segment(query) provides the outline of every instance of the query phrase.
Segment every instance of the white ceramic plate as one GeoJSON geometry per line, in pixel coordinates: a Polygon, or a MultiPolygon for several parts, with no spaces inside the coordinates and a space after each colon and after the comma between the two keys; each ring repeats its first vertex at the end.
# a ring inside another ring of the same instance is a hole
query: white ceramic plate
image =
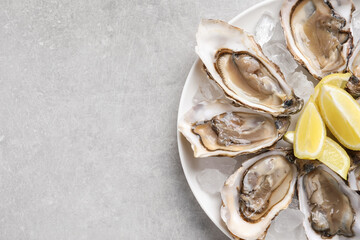
{"type": "MultiPolygon", "coordinates": [[[[203,169],[204,171],[204,161],[213,161],[214,168],[216,169],[216,164],[221,163],[221,158],[217,158],[195,159],[189,142],[178,131],[178,145],[181,162],[186,178],[191,189],[198,202],[205,212],[220,230],[230,238],[232,238],[225,225],[220,217],[220,213],[221,199],[220,194],[210,194],[201,189],[196,178],[203,169]]],[[[280,10],[282,4],[282,0],[268,0],[254,6],[240,14],[230,21],[231,24],[244,29],[246,31],[254,34],[256,24],[262,15],[266,12],[270,14],[275,18],[278,18],[280,10]]],[[[207,78],[201,67],[201,61],[198,59],[193,65],[186,80],[180,102],[178,113],[178,121],[193,105],[192,100],[198,89],[200,83],[207,78]]],[[[355,1],[355,4],[359,10],[360,3],[355,1]]]]}

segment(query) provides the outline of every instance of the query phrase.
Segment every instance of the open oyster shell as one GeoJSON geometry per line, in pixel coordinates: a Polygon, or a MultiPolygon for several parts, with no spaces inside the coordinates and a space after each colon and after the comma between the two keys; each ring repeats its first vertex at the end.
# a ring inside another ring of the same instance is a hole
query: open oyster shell
{"type": "Polygon", "coordinates": [[[315,78],[320,79],[329,74],[333,73],[346,71],[348,60],[353,47],[353,41],[350,24],[352,13],[355,9],[351,0],[285,0],[280,11],[281,18],[281,22],[284,32],[288,48],[296,60],[306,68],[315,78]]]}
{"type": "Polygon", "coordinates": [[[222,156],[234,156],[247,153],[252,153],[260,151],[275,144],[286,132],[290,124],[289,117],[274,117],[268,114],[256,112],[249,109],[234,106],[225,100],[216,100],[212,102],[202,102],[198,104],[186,113],[179,123],[179,130],[187,139],[191,143],[195,157],[222,156]]]}
{"type": "Polygon", "coordinates": [[[352,54],[349,60],[348,66],[348,70],[353,74],[347,83],[346,86],[345,90],[347,91],[356,99],[360,97],[360,41],[359,41],[353,50],[352,54]]]}
{"type": "Polygon", "coordinates": [[[348,68],[350,72],[354,74],[357,78],[360,78],[360,43],[359,41],[353,50],[352,54],[349,60],[348,68]]]}
{"type": "Polygon", "coordinates": [[[241,29],[219,20],[202,20],[196,35],[197,41],[196,51],[204,64],[208,75],[212,79],[223,89],[227,97],[239,104],[253,109],[269,113],[275,116],[282,115],[286,115],[298,112],[304,103],[293,92],[292,88],[287,84],[278,66],[271,62],[263,53],[261,48],[255,41],[253,36],[241,29]]]}
{"type": "Polygon", "coordinates": [[[299,176],[298,183],[298,189],[300,210],[304,213],[305,217],[303,225],[308,239],[314,240],[333,239],[331,240],[360,239],[360,199],[357,193],[349,188],[341,178],[327,167],[322,164],[299,176]]]}
{"type": "Polygon", "coordinates": [[[350,188],[356,191],[360,191],[360,151],[350,151],[349,149],[348,153],[351,159],[351,164],[348,175],[348,184],[350,188]]]}
{"type": "Polygon", "coordinates": [[[268,228],[273,218],[282,210],[288,207],[292,200],[293,195],[295,191],[295,185],[297,177],[297,171],[296,166],[287,160],[287,152],[279,150],[274,150],[259,155],[244,162],[240,168],[232,175],[227,179],[221,192],[221,195],[223,203],[221,209],[221,218],[226,223],[227,227],[235,239],[264,239],[268,228]]]}

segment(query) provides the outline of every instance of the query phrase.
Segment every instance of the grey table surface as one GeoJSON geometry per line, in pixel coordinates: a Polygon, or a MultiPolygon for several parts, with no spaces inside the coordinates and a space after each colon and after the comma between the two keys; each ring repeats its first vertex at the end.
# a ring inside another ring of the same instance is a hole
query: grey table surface
{"type": "Polygon", "coordinates": [[[30,240],[69,239],[228,239],[210,220],[197,203],[185,179],[177,150],[176,129],[177,111],[181,93],[186,77],[196,57],[194,50],[196,29],[201,18],[215,18],[228,20],[261,0],[214,1],[167,0],[151,1],[77,0],[49,0],[1,0],[0,5],[0,200],[0,239],[30,240]]]}

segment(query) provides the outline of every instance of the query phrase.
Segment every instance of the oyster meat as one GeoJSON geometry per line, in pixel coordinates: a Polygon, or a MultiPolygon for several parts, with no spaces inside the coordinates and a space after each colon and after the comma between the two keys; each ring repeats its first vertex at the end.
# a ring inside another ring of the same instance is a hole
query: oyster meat
{"type": "Polygon", "coordinates": [[[268,228],[273,218],[283,209],[287,208],[291,202],[295,190],[295,186],[297,175],[297,170],[294,164],[288,161],[286,151],[275,150],[274,151],[266,152],[244,162],[242,166],[232,175],[227,179],[221,192],[221,195],[223,203],[221,209],[221,217],[232,235],[238,239],[264,239],[268,228]]]}
{"type": "Polygon", "coordinates": [[[274,117],[268,114],[256,112],[249,109],[234,106],[225,100],[216,100],[212,102],[202,102],[192,108],[179,122],[179,130],[187,139],[191,143],[195,157],[222,156],[234,156],[246,153],[251,153],[259,151],[274,144],[285,134],[290,124],[289,117],[274,117]]]}
{"type": "Polygon", "coordinates": [[[354,190],[357,191],[359,191],[360,189],[360,164],[356,164],[353,169],[349,171],[348,178],[349,187],[354,190]]]}
{"type": "Polygon", "coordinates": [[[305,67],[315,78],[320,79],[331,73],[342,72],[346,71],[347,67],[348,59],[351,53],[353,45],[353,39],[350,25],[352,13],[355,9],[351,0],[285,0],[280,11],[282,25],[288,48],[296,60],[305,67]]]}
{"type": "Polygon", "coordinates": [[[350,188],[356,191],[360,191],[360,152],[358,151],[348,151],[348,153],[352,161],[351,162],[351,166],[348,175],[348,183],[350,188]]]}
{"type": "Polygon", "coordinates": [[[360,42],[358,42],[356,46],[353,50],[352,54],[349,60],[348,68],[350,72],[358,78],[360,78],[360,42]]]}
{"type": "Polygon", "coordinates": [[[359,41],[354,49],[352,54],[349,60],[348,69],[353,75],[352,75],[347,84],[345,90],[349,92],[354,98],[359,98],[360,96],[360,43],[359,41]]]}
{"type": "Polygon", "coordinates": [[[263,53],[260,46],[256,43],[253,36],[241,29],[219,20],[202,20],[196,35],[197,41],[196,51],[204,64],[209,78],[213,79],[224,91],[227,97],[239,104],[254,109],[269,113],[275,116],[292,114],[299,111],[303,104],[302,100],[295,96],[292,89],[286,82],[278,66],[271,62],[263,53]]]}
{"type": "Polygon", "coordinates": [[[340,177],[324,165],[319,165],[308,172],[300,176],[298,182],[298,189],[300,209],[305,215],[304,223],[303,223],[307,237],[312,240],[333,239],[341,240],[344,239],[360,239],[360,198],[354,191],[350,189],[340,177]]]}

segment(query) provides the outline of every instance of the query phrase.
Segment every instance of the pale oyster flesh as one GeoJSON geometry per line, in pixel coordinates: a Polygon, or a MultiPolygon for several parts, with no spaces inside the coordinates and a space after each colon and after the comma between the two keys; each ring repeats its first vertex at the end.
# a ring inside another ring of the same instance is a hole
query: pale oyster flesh
{"type": "Polygon", "coordinates": [[[360,191],[360,151],[348,151],[348,153],[351,159],[351,166],[348,175],[348,183],[350,188],[356,191],[360,191]]]}
{"type": "Polygon", "coordinates": [[[342,240],[349,239],[360,239],[360,218],[359,214],[360,206],[360,199],[357,193],[349,188],[339,176],[327,167],[321,164],[299,177],[298,184],[298,189],[300,209],[305,215],[305,219],[303,224],[306,234],[309,239],[319,240],[324,239],[342,240]]]}
{"type": "Polygon", "coordinates": [[[275,196],[281,196],[288,191],[293,175],[290,163],[286,160],[284,156],[279,155],[275,155],[269,158],[263,158],[249,168],[243,179],[242,186],[240,192],[240,210],[244,217],[249,221],[257,221],[271,209],[271,205],[281,199],[281,198],[275,196]],[[287,187],[279,188],[279,186],[284,183],[288,186],[287,187]],[[275,192],[279,190],[279,193],[275,192]]]}
{"type": "Polygon", "coordinates": [[[351,58],[349,59],[349,63],[348,67],[349,71],[353,73],[357,78],[360,78],[360,43],[359,41],[353,51],[351,58]]]}
{"type": "Polygon", "coordinates": [[[359,191],[360,189],[360,165],[358,164],[355,168],[350,171],[348,177],[349,187],[354,190],[359,191]]]}
{"type": "Polygon", "coordinates": [[[197,33],[197,44],[196,51],[204,64],[209,78],[213,79],[224,91],[227,97],[239,104],[257,110],[267,112],[275,116],[292,114],[300,110],[303,103],[293,92],[291,88],[286,82],[278,66],[271,62],[263,53],[260,46],[256,43],[253,36],[240,29],[219,20],[202,20],[197,33]]]}
{"type": "Polygon", "coordinates": [[[349,92],[354,98],[359,98],[360,96],[360,43],[359,41],[353,51],[352,55],[349,60],[348,69],[353,75],[352,76],[349,80],[346,85],[346,89],[345,90],[349,92]]]}
{"type": "Polygon", "coordinates": [[[351,14],[354,9],[352,2],[348,0],[339,0],[333,5],[327,0],[289,0],[284,2],[281,11],[281,19],[288,47],[295,59],[305,66],[314,77],[319,79],[331,73],[346,71],[348,59],[353,45],[349,22],[351,18],[351,14]],[[341,14],[346,14],[346,16],[340,15],[341,14]]]}
{"type": "Polygon", "coordinates": [[[342,193],[338,182],[330,174],[323,170],[317,168],[304,176],[304,183],[305,189],[311,210],[311,215],[310,219],[312,228],[323,236],[328,237],[334,236],[336,234],[343,235],[349,237],[353,236],[352,225],[354,221],[354,214],[348,197],[342,193]]]}
{"type": "Polygon", "coordinates": [[[203,123],[195,123],[193,127],[193,132],[200,136],[202,142],[208,150],[217,150],[219,149],[233,151],[240,151],[244,149],[249,145],[258,146],[278,136],[278,128],[282,127],[289,120],[285,118],[274,119],[268,116],[253,113],[235,112],[228,112],[215,116],[210,120],[203,123]]]}
{"type": "Polygon", "coordinates": [[[297,173],[295,165],[289,162],[284,151],[275,150],[257,156],[244,162],[242,166],[232,175],[228,179],[225,183],[221,193],[223,204],[221,208],[221,217],[226,224],[230,232],[236,237],[242,239],[263,239],[270,224],[272,219],[283,209],[287,208],[291,201],[295,190],[295,185],[297,173]]]}
{"type": "Polygon", "coordinates": [[[268,114],[256,112],[249,109],[234,106],[226,100],[218,100],[211,102],[203,102],[196,105],[179,121],[179,130],[187,139],[191,143],[195,157],[220,156],[236,156],[241,154],[257,152],[273,145],[284,135],[290,124],[289,117],[274,117],[268,114]]]}
{"type": "Polygon", "coordinates": [[[287,99],[287,96],[283,89],[274,77],[268,70],[256,57],[252,56],[245,52],[234,53],[232,52],[222,51],[218,58],[216,66],[220,75],[227,86],[232,89],[239,89],[252,97],[256,98],[264,104],[269,105],[278,106],[279,108],[287,101],[292,101],[287,99]]]}

